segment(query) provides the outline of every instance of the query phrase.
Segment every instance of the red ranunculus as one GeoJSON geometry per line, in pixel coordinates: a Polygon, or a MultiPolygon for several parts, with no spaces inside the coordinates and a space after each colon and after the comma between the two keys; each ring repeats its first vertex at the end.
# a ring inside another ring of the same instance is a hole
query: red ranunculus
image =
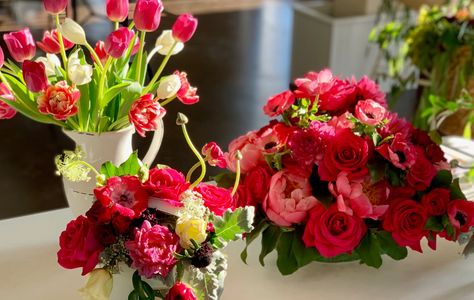
{"type": "Polygon", "coordinates": [[[216,215],[220,216],[228,209],[234,209],[234,203],[233,199],[229,190],[212,185],[208,184],[200,183],[195,189],[195,191],[201,194],[204,201],[204,205],[212,212],[216,215]]]}
{"type": "Polygon", "coordinates": [[[386,138],[392,135],[400,134],[404,140],[409,140],[410,135],[413,128],[409,122],[404,119],[399,117],[397,113],[388,113],[387,116],[388,123],[384,126],[378,130],[378,131],[382,138],[386,138]]]}
{"type": "Polygon", "coordinates": [[[435,176],[437,171],[433,164],[426,157],[422,148],[418,148],[416,161],[414,165],[410,168],[406,178],[409,185],[418,191],[423,191],[427,189],[430,185],[432,180],[435,176]]]}
{"type": "Polygon", "coordinates": [[[466,200],[454,200],[448,203],[448,215],[450,222],[453,226],[456,229],[457,233],[464,233],[469,231],[474,225],[474,202],[466,200]]]}
{"type": "Polygon", "coordinates": [[[435,163],[447,160],[444,156],[444,153],[439,145],[438,145],[432,141],[427,132],[417,129],[413,129],[411,133],[411,139],[414,144],[419,146],[425,150],[426,156],[431,162],[435,163]]]}
{"type": "Polygon", "coordinates": [[[450,200],[450,190],[443,188],[436,188],[423,196],[421,202],[424,206],[429,216],[440,216],[445,214],[447,210],[448,203],[450,200]]]}
{"type": "Polygon", "coordinates": [[[268,166],[258,166],[247,173],[243,182],[247,189],[249,193],[250,200],[250,204],[255,206],[262,203],[266,197],[268,193],[271,180],[273,173],[268,166]]]}
{"type": "Polygon", "coordinates": [[[76,219],[68,223],[66,230],[61,233],[59,241],[60,245],[60,249],[57,254],[59,264],[66,269],[83,268],[82,275],[85,275],[92,271],[99,262],[99,256],[104,248],[96,236],[94,225],[84,216],[80,216],[76,219]]]}
{"type": "Polygon", "coordinates": [[[168,292],[168,293],[165,298],[165,300],[196,300],[197,298],[195,294],[193,289],[189,286],[181,282],[178,282],[174,284],[174,285],[168,292]]]}
{"type": "Polygon", "coordinates": [[[351,216],[343,212],[340,212],[335,204],[331,205],[327,210],[320,202],[310,213],[309,221],[306,225],[303,237],[303,241],[307,247],[315,247],[323,257],[330,258],[342,254],[351,252],[357,247],[367,231],[367,227],[362,220],[356,216],[351,216]]]}
{"type": "Polygon", "coordinates": [[[191,86],[187,78],[187,73],[178,71],[175,71],[174,74],[179,76],[181,84],[181,86],[177,93],[177,97],[179,101],[186,105],[190,105],[195,104],[200,101],[199,100],[199,96],[197,94],[197,88],[191,86]]]}
{"type": "Polygon", "coordinates": [[[367,164],[369,152],[369,145],[366,140],[356,135],[349,129],[343,129],[338,131],[328,144],[324,157],[319,167],[318,172],[321,179],[325,181],[332,181],[336,180],[338,174],[343,171],[349,172],[349,178],[360,178],[368,173],[367,164]]]}
{"type": "Polygon", "coordinates": [[[129,117],[130,121],[134,126],[138,134],[145,138],[146,131],[154,131],[158,129],[160,123],[158,122],[165,116],[166,110],[158,103],[160,102],[154,100],[152,94],[147,94],[136,100],[134,103],[133,103],[129,113],[129,117]]]}
{"type": "Polygon", "coordinates": [[[49,86],[43,94],[38,97],[38,109],[41,113],[46,114],[52,115],[55,119],[60,120],[64,120],[68,118],[77,114],[78,110],[76,104],[80,97],[80,92],[78,89],[68,86],[65,80],[57,83],[53,86],[49,86]]]}
{"type": "Polygon", "coordinates": [[[253,201],[252,197],[247,187],[243,184],[239,184],[237,191],[234,195],[233,198],[235,208],[236,207],[254,206],[256,205],[253,201]]]}
{"type": "Polygon", "coordinates": [[[424,206],[411,199],[397,199],[392,202],[384,220],[383,226],[384,230],[392,233],[392,236],[396,243],[401,246],[407,246],[416,251],[422,252],[420,241],[427,233],[425,226],[428,216],[427,212],[424,206]]]}
{"type": "Polygon", "coordinates": [[[159,198],[168,202],[175,206],[182,206],[182,203],[180,201],[180,195],[189,188],[189,183],[187,183],[183,174],[171,168],[154,168],[149,171],[149,179],[144,185],[152,192],[155,197],[159,198]]]}
{"type": "Polygon", "coordinates": [[[295,97],[292,91],[286,91],[279,94],[275,95],[271,97],[267,100],[267,104],[264,106],[263,110],[266,115],[270,117],[275,117],[283,113],[288,109],[292,106],[291,105],[295,102],[295,97]]]}

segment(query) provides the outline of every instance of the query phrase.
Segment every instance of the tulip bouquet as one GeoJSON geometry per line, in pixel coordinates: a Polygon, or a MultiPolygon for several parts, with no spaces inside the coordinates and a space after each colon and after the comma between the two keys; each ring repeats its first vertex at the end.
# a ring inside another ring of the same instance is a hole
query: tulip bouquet
{"type": "Polygon", "coordinates": [[[16,62],[4,59],[3,52],[0,48],[0,119],[11,119],[17,111],[38,122],[56,125],[69,130],[84,132],[96,132],[115,131],[133,125],[138,133],[144,137],[146,131],[153,131],[157,129],[158,123],[167,111],[162,107],[177,98],[183,103],[189,105],[200,101],[195,88],[190,86],[185,72],[176,71],[169,76],[162,76],[162,72],[171,56],[181,51],[184,43],[192,37],[197,27],[197,20],[187,13],[178,17],[171,30],[165,30],[158,39],[155,47],[149,54],[144,50],[146,33],[156,31],[159,26],[163,5],[161,0],[138,0],[134,12],[134,21],[127,27],[120,27],[119,23],[127,19],[129,11],[129,0],[107,0],[107,15],[116,25],[116,30],[110,33],[105,41],[98,41],[94,49],[88,42],[84,31],[80,25],[68,18],[62,24],[59,16],[66,8],[68,0],[44,0],[44,9],[56,19],[56,29],[45,32],[42,41],[35,42],[28,28],[20,31],[5,34],[4,39],[11,56],[16,62]],[[145,74],[149,63],[157,53],[164,55],[161,65],[151,80],[147,81],[145,74]],[[36,53],[36,45],[46,53],[45,57],[34,58],[36,53]]]}
{"type": "MultiPolygon", "coordinates": [[[[132,287],[121,299],[130,294],[128,299],[154,299],[158,297],[169,300],[186,299],[218,299],[222,291],[227,265],[225,256],[219,251],[230,242],[241,238],[243,234],[252,230],[254,207],[234,208],[231,190],[200,182],[206,174],[206,160],[211,166],[220,165],[225,162],[222,151],[212,142],[203,148],[204,158],[196,149],[187,135],[185,115],[180,115],[178,119],[188,143],[198,158],[202,175],[192,183],[179,171],[163,165],[150,169],[140,163],[135,153],[119,167],[107,162],[97,172],[98,186],[94,191],[95,201],[87,213],[70,222],[60,236],[60,249],[57,255],[59,264],[67,269],[82,268],[82,275],[91,274],[88,283],[80,292],[85,299],[109,299],[112,290],[113,274],[123,272],[130,268],[135,271],[129,280],[132,287]]],[[[89,172],[89,165],[71,156],[62,160],[61,174],[78,178],[80,173],[89,172]]],[[[193,168],[187,177],[192,177],[193,168]]]]}
{"type": "MultiPolygon", "coordinates": [[[[435,250],[437,237],[453,241],[464,241],[471,235],[474,224],[474,202],[467,201],[460,189],[458,179],[453,179],[450,168],[441,149],[426,132],[416,129],[409,123],[386,109],[385,95],[379,89],[376,83],[364,76],[360,81],[335,77],[328,69],[318,73],[311,72],[295,81],[288,90],[270,98],[264,108],[264,113],[275,119],[259,130],[250,132],[236,139],[230,144],[226,159],[230,172],[215,177],[220,186],[228,186],[229,178],[243,175],[234,198],[237,206],[256,206],[257,215],[253,231],[245,236],[247,245],[262,235],[262,245],[260,260],[262,266],[266,256],[276,249],[278,254],[277,265],[282,274],[290,274],[313,261],[324,262],[358,261],[373,267],[380,267],[384,253],[397,261],[407,256],[407,247],[422,253],[421,240],[426,238],[430,247],[435,250]],[[238,151],[243,159],[238,164],[234,157],[238,151]]],[[[247,259],[247,248],[242,253],[243,261],[247,259]]]]}

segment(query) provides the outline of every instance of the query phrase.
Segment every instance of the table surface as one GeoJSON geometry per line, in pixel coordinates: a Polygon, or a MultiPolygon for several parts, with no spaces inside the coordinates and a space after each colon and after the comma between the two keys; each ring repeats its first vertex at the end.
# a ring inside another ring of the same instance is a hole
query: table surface
{"type": "MultiPolygon", "coordinates": [[[[229,271],[222,300],[253,299],[267,299],[278,300],[291,299],[296,296],[300,299],[377,299],[474,299],[474,258],[465,259],[460,254],[462,247],[454,243],[443,241],[439,242],[438,251],[434,252],[427,249],[425,254],[410,252],[406,260],[397,262],[385,257],[383,266],[378,270],[354,263],[332,264],[311,264],[292,276],[284,277],[279,274],[274,266],[275,257],[268,256],[266,268],[261,267],[256,260],[259,245],[251,246],[249,264],[245,265],[240,261],[239,254],[243,246],[241,242],[235,243],[226,249],[229,256],[229,271]]],[[[77,291],[83,284],[84,280],[78,270],[63,270],[56,263],[57,242],[59,234],[71,218],[69,208],[8,220],[0,221],[0,235],[2,239],[0,246],[0,299],[35,299],[39,300],[64,299],[72,300],[79,299],[77,291]]]]}

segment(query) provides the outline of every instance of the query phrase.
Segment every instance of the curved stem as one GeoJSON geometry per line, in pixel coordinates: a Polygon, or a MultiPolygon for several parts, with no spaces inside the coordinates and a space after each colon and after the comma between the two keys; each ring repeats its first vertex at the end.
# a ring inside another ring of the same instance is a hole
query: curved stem
{"type": "Polygon", "coordinates": [[[201,173],[198,179],[191,184],[190,189],[192,189],[198,185],[204,178],[206,173],[206,164],[203,158],[192,142],[187,131],[186,126],[184,123],[183,125],[181,125],[184,136],[188,145],[191,149],[198,159],[201,167],[201,173]]]}
{"type": "Polygon", "coordinates": [[[150,90],[154,84],[159,78],[166,65],[170,58],[172,53],[178,42],[176,40],[163,60],[159,68],[150,82],[147,87],[146,87],[142,93],[142,95],[147,94],[150,90]]]}
{"type": "Polygon", "coordinates": [[[186,181],[189,182],[190,182],[190,181],[192,177],[192,175],[196,169],[198,169],[201,165],[202,164],[198,161],[195,165],[194,164],[188,172],[186,176],[186,181]]]}
{"type": "Polygon", "coordinates": [[[103,71],[103,66],[100,59],[95,51],[89,43],[86,43],[85,45],[87,49],[88,49],[90,53],[93,57],[95,62],[99,67],[100,70],[103,71]]]}
{"type": "Polygon", "coordinates": [[[171,102],[176,99],[176,96],[169,98],[160,103],[161,107],[163,107],[171,102]]]}
{"type": "Polygon", "coordinates": [[[237,191],[239,185],[241,174],[240,169],[240,159],[237,159],[236,162],[236,177],[231,195],[234,196],[237,191]]]}
{"type": "Polygon", "coordinates": [[[136,77],[136,82],[137,80],[140,84],[141,83],[142,63],[143,57],[144,47],[146,32],[142,31],[140,34],[140,42],[138,54],[138,63],[136,77]]]}
{"type": "Polygon", "coordinates": [[[60,46],[60,51],[62,59],[64,64],[64,68],[67,69],[67,58],[65,50],[64,43],[62,35],[59,30],[60,24],[59,14],[57,14],[55,15],[55,19],[57,30],[57,35],[60,46]]]}

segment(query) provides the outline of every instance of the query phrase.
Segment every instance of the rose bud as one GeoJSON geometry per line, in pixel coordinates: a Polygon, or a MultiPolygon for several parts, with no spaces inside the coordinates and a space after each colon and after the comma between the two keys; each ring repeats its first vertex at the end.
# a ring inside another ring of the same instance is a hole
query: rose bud
{"type": "Polygon", "coordinates": [[[161,14],[164,8],[161,0],[137,0],[134,13],[134,18],[135,26],[139,31],[152,32],[157,30],[160,24],[161,18],[161,14]]]}
{"type": "Polygon", "coordinates": [[[189,14],[181,14],[177,19],[174,24],[172,28],[173,37],[178,41],[184,43],[190,40],[191,38],[194,34],[196,30],[198,24],[198,20],[191,15],[189,14]]]}
{"type": "Polygon", "coordinates": [[[84,29],[77,23],[74,20],[67,18],[66,19],[59,29],[60,33],[67,39],[72,42],[79,45],[85,45],[87,44],[86,35],[84,29]]]}
{"type": "MultiPolygon", "coordinates": [[[[107,52],[105,50],[105,44],[104,42],[99,40],[96,44],[94,50],[100,60],[101,64],[105,64],[106,61],[108,56],[107,52]]],[[[92,57],[93,59],[95,58],[93,57],[92,57]]],[[[96,63],[98,63],[97,61],[96,63]]]]}
{"type": "Polygon", "coordinates": [[[129,47],[130,43],[134,36],[134,32],[126,27],[123,27],[109,34],[105,42],[105,50],[107,54],[115,58],[119,58],[122,57],[129,47]]]}
{"type": "Polygon", "coordinates": [[[36,62],[27,60],[23,64],[23,77],[25,81],[27,88],[32,92],[40,92],[46,89],[48,85],[48,78],[47,78],[45,65],[41,62],[36,62]]]}
{"type": "Polygon", "coordinates": [[[197,300],[195,293],[192,288],[185,284],[181,282],[177,282],[168,292],[168,293],[165,298],[165,300],[179,300],[177,299],[186,300],[197,300]]]}
{"type": "MultiPolygon", "coordinates": [[[[47,53],[53,54],[57,54],[60,53],[60,46],[58,38],[58,34],[57,30],[53,30],[50,32],[45,30],[42,41],[38,42],[37,43],[38,47],[42,50],[47,53]]],[[[63,41],[65,50],[71,49],[74,45],[75,44],[65,38],[63,38],[63,41]]]]}
{"type": "Polygon", "coordinates": [[[35,42],[33,38],[29,29],[27,28],[16,32],[12,32],[4,35],[3,37],[9,51],[14,60],[21,63],[34,57],[36,52],[36,47],[35,42]]]}
{"type": "Polygon", "coordinates": [[[128,16],[129,10],[129,1],[127,0],[107,0],[106,3],[106,13],[109,19],[114,22],[122,22],[126,20],[128,16]]]}
{"type": "Polygon", "coordinates": [[[46,11],[51,14],[55,15],[60,13],[64,11],[66,8],[68,4],[68,0],[43,0],[43,4],[46,11]]]}

